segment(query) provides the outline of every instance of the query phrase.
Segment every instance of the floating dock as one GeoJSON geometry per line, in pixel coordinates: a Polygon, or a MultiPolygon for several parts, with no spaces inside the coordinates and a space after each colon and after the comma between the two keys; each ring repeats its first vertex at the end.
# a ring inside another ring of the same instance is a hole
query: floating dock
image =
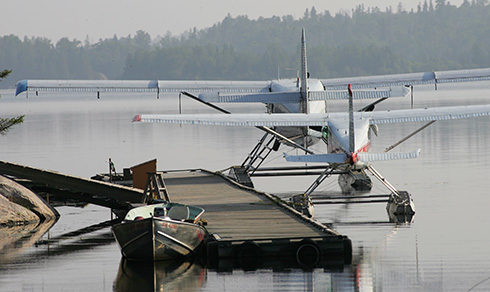
{"type": "MultiPolygon", "coordinates": [[[[203,217],[207,223],[206,228],[210,236],[201,250],[202,258],[206,260],[208,266],[222,270],[230,270],[234,268],[254,269],[267,267],[271,259],[289,267],[313,268],[318,267],[340,267],[351,262],[352,254],[351,240],[324,225],[302,214],[277,197],[240,184],[222,174],[199,169],[189,170],[158,172],[163,175],[170,201],[199,206],[206,210],[203,217]]],[[[144,202],[144,191],[137,189],[118,185],[5,162],[0,162],[0,174],[7,175],[37,192],[56,193],[83,202],[91,203],[110,208],[120,216],[124,215],[129,209],[144,202]]]]}
{"type": "Polygon", "coordinates": [[[207,229],[211,236],[207,243],[206,250],[208,262],[212,266],[216,265],[221,269],[244,267],[256,268],[261,266],[260,260],[265,257],[281,257],[295,262],[302,267],[324,266],[325,263],[342,265],[351,261],[352,247],[349,239],[326,226],[303,215],[278,198],[273,196],[236,183],[220,173],[215,173],[203,170],[180,171],[164,172],[163,176],[171,201],[199,206],[206,210],[203,217],[207,222],[207,229]]]}

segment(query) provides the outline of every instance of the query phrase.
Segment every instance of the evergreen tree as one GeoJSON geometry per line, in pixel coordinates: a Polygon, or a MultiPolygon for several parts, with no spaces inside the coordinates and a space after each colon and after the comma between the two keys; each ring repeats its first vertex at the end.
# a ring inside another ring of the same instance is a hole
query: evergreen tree
{"type": "Polygon", "coordinates": [[[443,6],[446,6],[445,0],[436,0],[436,9],[439,10],[443,8],[445,7],[443,6]]]}
{"type": "Polygon", "coordinates": [[[163,36],[154,38],[142,30],[124,37],[115,36],[92,43],[63,38],[55,43],[45,38],[34,37],[21,39],[13,35],[0,36],[0,63],[3,67],[15,69],[6,81],[0,83],[0,87],[13,87],[16,80],[25,79],[215,79],[242,80],[271,79],[277,77],[278,64],[282,78],[295,77],[294,70],[286,72],[282,68],[298,68],[299,38],[301,27],[307,28],[308,52],[312,77],[333,77],[380,74],[490,67],[490,39],[487,34],[490,23],[490,7],[487,0],[465,0],[460,7],[450,6],[447,0],[423,0],[414,13],[407,13],[401,4],[394,8],[398,14],[389,7],[385,11],[377,7],[367,8],[360,4],[351,13],[341,12],[333,15],[326,11],[320,12],[314,7],[308,8],[298,20],[291,16],[250,19],[246,16],[227,16],[219,23],[204,29],[193,28],[176,37],[163,30],[163,36]],[[385,59],[377,53],[385,52],[385,59]],[[434,14],[433,3],[438,5],[434,14]]]}
{"type": "MultiPolygon", "coordinates": [[[[8,130],[13,126],[17,124],[19,124],[23,122],[24,116],[22,115],[23,116],[19,116],[11,118],[0,118],[0,133],[1,135],[5,135],[8,130]]],[[[12,71],[10,70],[4,69],[6,70],[0,71],[0,81],[7,77],[12,71]]]]}

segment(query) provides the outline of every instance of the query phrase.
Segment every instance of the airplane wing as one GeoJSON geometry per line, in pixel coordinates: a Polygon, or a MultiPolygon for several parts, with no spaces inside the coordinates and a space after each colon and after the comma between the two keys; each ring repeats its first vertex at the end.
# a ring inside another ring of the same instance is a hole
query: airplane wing
{"type": "MultiPolygon", "coordinates": [[[[269,127],[280,126],[323,126],[327,124],[329,120],[348,120],[348,113],[340,113],[308,114],[295,113],[297,114],[188,114],[166,115],[150,114],[138,115],[132,120],[136,122],[157,123],[189,124],[200,125],[237,126],[265,126],[269,127]]],[[[368,112],[354,112],[354,119],[369,119],[371,124],[403,123],[410,122],[420,122],[436,120],[442,120],[459,119],[490,116],[490,104],[486,105],[477,105],[414,109],[368,112]]]]}
{"type": "Polygon", "coordinates": [[[489,116],[490,114],[490,105],[472,105],[470,106],[461,106],[443,107],[429,108],[411,109],[370,112],[361,112],[357,113],[356,117],[359,116],[370,119],[370,124],[382,124],[397,123],[418,122],[422,122],[458,119],[462,119],[489,116]]]}
{"type": "Polygon", "coordinates": [[[43,91],[87,92],[142,92],[171,93],[183,91],[188,91],[200,93],[203,92],[211,92],[246,93],[253,93],[268,90],[269,81],[189,81],[167,80],[20,80],[16,86],[16,95],[28,90],[43,91]]]}
{"type": "MultiPolygon", "coordinates": [[[[248,94],[262,92],[268,92],[270,87],[270,81],[226,81],[156,80],[20,80],[16,86],[16,95],[26,91],[40,91],[91,92],[154,92],[158,94],[163,93],[173,93],[183,91],[202,93],[211,92],[248,94]]],[[[310,92],[310,100],[342,99],[346,98],[345,88],[351,83],[353,89],[386,87],[389,92],[383,92],[383,90],[367,91],[354,91],[354,99],[400,96],[406,95],[406,89],[401,89],[394,88],[408,85],[429,84],[486,80],[490,80],[490,68],[478,69],[445,71],[384,75],[342,78],[324,79],[320,81],[328,91],[310,92]],[[337,92],[334,90],[342,90],[337,92]]],[[[261,102],[265,96],[248,97],[247,102],[261,102]],[[249,101],[254,98],[259,101],[249,101]]],[[[204,100],[213,102],[214,94],[210,96],[203,96],[204,100]]],[[[214,102],[225,102],[218,99],[214,102]]]]}
{"type": "MultiPolygon", "coordinates": [[[[257,126],[265,126],[269,127],[280,126],[321,126],[325,125],[332,114],[272,114],[260,113],[258,114],[176,114],[172,115],[148,114],[138,115],[133,118],[133,122],[156,123],[179,124],[206,125],[233,126],[248,126],[252,127],[257,126]]],[[[347,117],[347,115],[342,113],[341,116],[347,117]]]]}
{"type": "Polygon", "coordinates": [[[352,88],[369,88],[395,86],[412,85],[431,84],[459,82],[490,80],[490,68],[485,68],[481,69],[461,70],[443,71],[425,72],[401,74],[371,76],[353,77],[326,79],[320,80],[326,89],[341,89],[346,88],[348,84],[351,84],[352,88]]]}

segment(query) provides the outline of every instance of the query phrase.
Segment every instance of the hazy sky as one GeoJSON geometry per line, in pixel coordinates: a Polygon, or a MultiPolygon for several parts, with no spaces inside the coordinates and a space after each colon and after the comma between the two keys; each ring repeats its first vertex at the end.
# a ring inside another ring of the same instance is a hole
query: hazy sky
{"type": "MultiPolygon", "coordinates": [[[[201,28],[210,26],[220,21],[229,13],[234,16],[247,14],[250,18],[279,16],[291,14],[296,18],[302,16],[306,8],[314,6],[319,11],[329,10],[332,14],[342,10],[349,12],[356,6],[362,3],[367,7],[378,7],[382,9],[391,5],[395,11],[400,1],[406,10],[416,9],[417,4],[424,0],[402,0],[398,1],[380,0],[325,0],[321,1],[307,0],[288,1],[282,0],[249,0],[245,1],[227,0],[179,0],[175,1],[159,0],[2,0],[0,5],[1,11],[0,36],[14,34],[21,37],[28,36],[40,36],[47,37],[55,41],[62,37],[76,38],[80,40],[85,40],[88,34],[90,42],[95,42],[100,38],[111,37],[115,34],[122,36],[133,34],[140,29],[149,32],[152,36],[163,35],[168,31],[175,35],[194,27],[201,28]]],[[[463,0],[452,0],[451,4],[460,5],[463,0]]]]}

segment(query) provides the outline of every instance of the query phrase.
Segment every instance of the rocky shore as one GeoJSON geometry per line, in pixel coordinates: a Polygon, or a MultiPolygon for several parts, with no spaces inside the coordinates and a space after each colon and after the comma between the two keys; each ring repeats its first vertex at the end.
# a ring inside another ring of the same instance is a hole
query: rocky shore
{"type": "Polygon", "coordinates": [[[58,212],[33,192],[21,185],[5,177],[0,176],[0,226],[8,226],[23,225],[54,220],[59,216],[58,212]]]}

